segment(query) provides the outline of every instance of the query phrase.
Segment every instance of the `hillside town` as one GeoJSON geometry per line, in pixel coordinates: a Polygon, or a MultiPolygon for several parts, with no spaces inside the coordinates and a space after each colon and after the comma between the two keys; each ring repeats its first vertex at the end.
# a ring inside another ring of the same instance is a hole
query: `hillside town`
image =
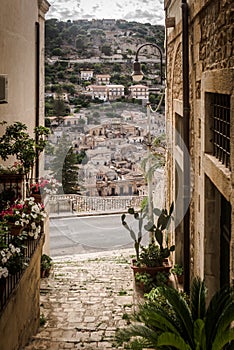
{"type": "MultiPolygon", "coordinates": [[[[93,33],[92,40],[100,44],[96,46],[95,57],[90,57],[89,51],[83,50],[81,61],[73,41],[65,41],[64,45],[60,45],[60,51],[51,49],[51,42],[47,41],[46,72],[46,79],[47,83],[45,95],[46,107],[46,122],[50,126],[52,133],[49,140],[54,149],[58,148],[59,142],[65,135],[73,150],[76,155],[85,154],[83,161],[77,167],[77,193],[88,196],[147,195],[147,179],[146,172],[141,162],[149,156],[149,148],[146,141],[149,135],[152,139],[157,138],[162,138],[165,132],[164,109],[164,89],[160,82],[159,56],[157,51],[149,45],[149,50],[145,49],[141,56],[142,62],[148,62],[152,70],[146,72],[145,82],[137,83],[133,81],[128,72],[132,69],[136,48],[142,41],[137,35],[138,26],[143,30],[153,30],[139,24],[130,30],[132,24],[125,21],[105,20],[96,21],[73,21],[71,29],[78,31],[85,26],[89,26],[86,36],[90,41],[89,30],[93,33]],[[95,28],[104,38],[100,42],[93,32],[95,28]],[[129,48],[125,46],[120,47],[122,40],[126,43],[126,37],[130,39],[129,48]],[[147,111],[147,105],[149,101],[157,112],[147,111]],[[124,27],[120,31],[119,25],[124,27]],[[105,46],[106,50],[99,50],[105,46]]],[[[45,165],[48,172],[50,172],[50,165],[54,158],[53,152],[47,152],[45,159],[45,165]]],[[[46,27],[55,30],[60,23],[50,20],[46,27]]],[[[161,176],[156,176],[153,182],[154,187],[157,181],[161,176]]]]}

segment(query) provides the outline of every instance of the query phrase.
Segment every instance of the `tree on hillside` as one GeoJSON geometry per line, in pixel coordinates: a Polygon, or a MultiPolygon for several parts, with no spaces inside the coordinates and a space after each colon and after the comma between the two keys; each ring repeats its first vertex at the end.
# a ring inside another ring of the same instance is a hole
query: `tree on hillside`
{"type": "Polygon", "coordinates": [[[70,110],[69,108],[62,99],[56,99],[53,101],[53,105],[54,115],[58,117],[63,116],[65,116],[69,114],[70,110]]]}
{"type": "Polygon", "coordinates": [[[65,158],[62,170],[62,180],[63,190],[65,194],[78,194],[80,189],[78,183],[78,175],[77,156],[74,154],[72,146],[68,152],[65,158]]]}
{"type": "Polygon", "coordinates": [[[106,44],[107,45],[103,45],[101,49],[101,51],[104,55],[109,56],[113,55],[112,54],[112,50],[111,46],[110,46],[106,44]]]}
{"type": "Polygon", "coordinates": [[[73,148],[68,140],[63,136],[60,141],[57,148],[54,153],[55,157],[51,164],[50,170],[51,170],[53,175],[58,181],[62,183],[63,189],[64,194],[79,194],[78,174],[77,157],[75,153],[74,155],[73,148]]]}

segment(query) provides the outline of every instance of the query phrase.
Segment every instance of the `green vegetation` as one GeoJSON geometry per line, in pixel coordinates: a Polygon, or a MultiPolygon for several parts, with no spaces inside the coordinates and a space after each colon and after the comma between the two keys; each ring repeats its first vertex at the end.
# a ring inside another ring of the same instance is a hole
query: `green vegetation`
{"type": "Polygon", "coordinates": [[[116,331],[116,340],[117,346],[124,344],[130,349],[140,350],[144,348],[163,349],[196,350],[213,350],[232,349],[234,337],[234,329],[232,324],[233,318],[233,313],[234,287],[226,287],[218,291],[212,298],[208,305],[206,298],[206,288],[204,282],[198,277],[192,281],[190,297],[173,288],[167,287],[158,287],[155,295],[142,305],[139,306],[139,311],[131,317],[132,324],[124,329],[116,331]]]}
{"type": "Polygon", "coordinates": [[[77,155],[73,151],[73,149],[68,141],[67,142],[66,136],[63,136],[60,141],[57,148],[54,151],[55,157],[51,163],[50,169],[53,175],[58,181],[62,183],[63,187],[63,193],[75,194],[79,193],[80,189],[78,182],[78,164],[77,155]]]}
{"type": "Polygon", "coordinates": [[[113,42],[112,47],[106,44],[106,37],[108,29],[99,21],[95,24],[91,21],[70,21],[64,22],[53,18],[47,20],[45,25],[46,45],[46,55],[50,56],[54,55],[65,58],[69,55],[76,53],[84,57],[90,56],[91,57],[96,55],[93,48],[94,45],[99,46],[100,50],[104,47],[109,46],[112,50],[121,45],[122,41],[126,42],[126,37],[131,42],[141,39],[145,42],[147,41],[156,43],[163,48],[164,46],[164,26],[158,25],[143,24],[136,22],[127,22],[116,21],[115,25],[113,25],[112,32],[116,31],[115,39],[113,42]],[[118,34],[121,29],[122,33],[118,34]]]}
{"type": "MultiPolygon", "coordinates": [[[[164,45],[164,26],[144,24],[135,22],[125,22],[117,21],[111,30],[116,33],[109,37],[109,28],[107,29],[100,19],[96,24],[91,21],[71,21],[63,22],[56,19],[48,19],[45,24],[46,57],[57,57],[63,61],[51,63],[46,62],[45,67],[45,80],[47,92],[61,92],[66,91],[73,96],[76,94],[75,86],[79,85],[84,88],[87,84],[95,83],[95,80],[85,81],[81,81],[79,77],[80,69],[93,69],[96,74],[111,74],[111,83],[124,85],[126,90],[132,83],[131,75],[132,71],[132,64],[127,60],[136,52],[136,47],[148,41],[159,45],[163,51],[164,45]],[[118,62],[104,62],[95,63],[87,62],[77,63],[70,66],[68,60],[72,57],[85,59],[95,57],[110,56],[114,54],[119,54],[126,61],[118,62]],[[121,49],[126,42],[130,45],[125,51],[121,49]],[[65,85],[70,85],[69,90],[65,85]]],[[[148,74],[151,73],[156,73],[158,69],[157,65],[143,65],[143,71],[148,74]]],[[[50,115],[48,110],[54,109],[47,105],[46,116],[50,115]]]]}

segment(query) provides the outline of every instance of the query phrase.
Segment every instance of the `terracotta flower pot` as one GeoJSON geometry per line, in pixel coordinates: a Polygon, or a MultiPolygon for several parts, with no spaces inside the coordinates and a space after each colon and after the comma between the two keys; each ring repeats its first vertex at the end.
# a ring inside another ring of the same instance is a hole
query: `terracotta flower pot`
{"type": "Polygon", "coordinates": [[[22,233],[23,229],[25,228],[20,225],[15,225],[14,223],[10,223],[8,227],[9,227],[10,234],[16,236],[20,235],[22,233]]]}
{"type": "Polygon", "coordinates": [[[38,194],[36,193],[30,195],[35,199],[36,204],[37,203],[42,203],[43,199],[43,197],[39,192],[38,194]]]}
{"type": "Polygon", "coordinates": [[[170,270],[172,266],[169,263],[168,259],[164,259],[163,265],[162,266],[154,267],[149,267],[145,266],[143,267],[139,267],[135,265],[136,261],[135,259],[132,259],[131,263],[131,267],[135,276],[136,273],[147,273],[153,277],[154,276],[159,272],[164,272],[168,273],[170,270]]]}

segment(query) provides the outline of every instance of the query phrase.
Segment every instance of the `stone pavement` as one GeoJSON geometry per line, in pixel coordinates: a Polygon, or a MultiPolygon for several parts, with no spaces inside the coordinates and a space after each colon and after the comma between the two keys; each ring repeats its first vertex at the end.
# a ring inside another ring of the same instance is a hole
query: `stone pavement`
{"type": "MultiPolygon", "coordinates": [[[[130,257],[135,254],[133,249],[124,250],[83,254],[66,257],[61,257],[53,258],[54,263],[53,270],[50,277],[41,280],[41,316],[45,318],[46,322],[44,326],[40,328],[38,333],[23,350],[35,350],[44,349],[48,350],[67,349],[101,350],[110,349],[115,350],[112,338],[117,328],[125,327],[127,321],[124,316],[134,311],[134,304],[136,304],[136,296],[133,285],[133,275],[129,265],[130,257]]],[[[124,349],[120,347],[117,349],[124,349]]]]}

